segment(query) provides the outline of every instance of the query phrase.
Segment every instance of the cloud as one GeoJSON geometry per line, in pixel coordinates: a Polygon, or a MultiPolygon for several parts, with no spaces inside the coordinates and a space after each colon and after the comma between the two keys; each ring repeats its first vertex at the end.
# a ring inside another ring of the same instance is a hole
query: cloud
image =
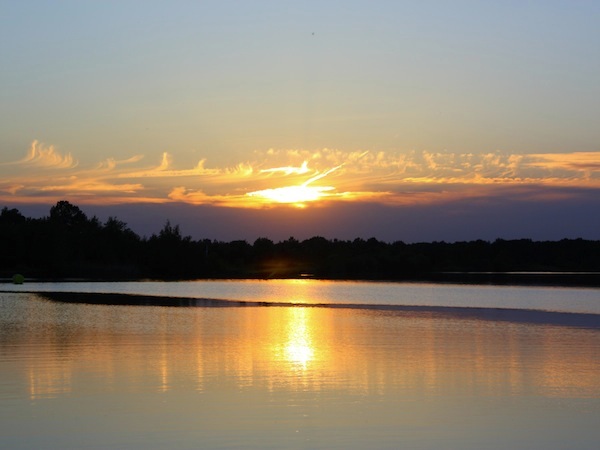
{"type": "Polygon", "coordinates": [[[143,159],[143,155],[134,155],[134,156],[124,160],[116,160],[113,158],[108,158],[100,163],[92,170],[101,170],[110,171],[116,169],[120,165],[131,164],[139,162],[143,159]]]}
{"type": "Polygon", "coordinates": [[[53,146],[33,141],[24,158],[13,162],[0,162],[0,199],[5,202],[22,201],[42,203],[62,199],[98,204],[146,202],[161,203],[173,202],[243,208],[270,208],[281,204],[322,206],[336,202],[373,202],[397,206],[440,203],[465,199],[478,200],[503,195],[516,195],[534,201],[549,201],[571,195],[579,189],[600,189],[600,152],[514,154],[498,152],[488,153],[462,153],[417,151],[403,152],[355,151],[349,152],[327,148],[313,151],[293,149],[255,151],[249,159],[228,167],[210,167],[205,158],[188,167],[180,167],[172,154],[165,152],[153,163],[144,162],[153,159],[138,154],[122,159],[108,158],[84,168],[69,154],[63,154],[53,146]]]}
{"type": "Polygon", "coordinates": [[[300,167],[287,166],[267,169],[263,169],[259,172],[264,173],[272,173],[281,172],[286,175],[295,174],[304,174],[309,172],[308,165],[308,161],[305,160],[300,167]]]}
{"type": "Polygon", "coordinates": [[[183,186],[179,186],[172,189],[168,194],[168,198],[173,201],[197,205],[209,205],[227,207],[244,207],[246,202],[244,195],[233,195],[229,194],[221,195],[209,195],[200,190],[188,189],[183,186]]]}
{"type": "Polygon", "coordinates": [[[192,169],[176,169],[172,168],[172,164],[173,158],[171,154],[164,152],[159,166],[150,167],[139,170],[125,171],[118,174],[118,178],[171,178],[202,177],[209,178],[212,182],[217,183],[226,181],[230,181],[235,178],[242,178],[247,177],[253,174],[254,170],[251,166],[246,163],[242,163],[230,168],[205,168],[206,160],[202,159],[192,169]]]}
{"type": "Polygon", "coordinates": [[[524,161],[523,166],[531,168],[535,168],[556,174],[560,174],[564,177],[582,177],[587,179],[600,177],[600,152],[576,152],[572,153],[536,154],[529,155],[524,161]]]}
{"type": "Polygon", "coordinates": [[[65,180],[70,181],[63,184],[48,185],[40,188],[41,192],[54,192],[67,193],[67,195],[75,195],[85,193],[92,193],[113,192],[117,190],[124,195],[133,194],[142,190],[143,186],[140,184],[122,184],[116,185],[108,183],[100,182],[93,180],[65,180]]]}
{"type": "Polygon", "coordinates": [[[0,163],[0,165],[11,166],[33,166],[49,168],[64,169],[72,168],[77,166],[77,163],[70,154],[61,155],[52,145],[47,146],[34,139],[26,155],[23,159],[13,162],[0,163]]]}

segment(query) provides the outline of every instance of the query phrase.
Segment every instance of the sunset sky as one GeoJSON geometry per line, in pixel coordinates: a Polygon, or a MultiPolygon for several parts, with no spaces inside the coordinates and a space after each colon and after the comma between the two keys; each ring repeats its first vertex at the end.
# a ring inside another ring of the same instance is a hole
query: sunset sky
{"type": "Polygon", "coordinates": [[[15,207],[28,216],[43,216],[59,200],[69,200],[89,215],[118,217],[143,236],[158,231],[168,219],[192,237],[226,240],[323,236],[346,239],[375,237],[387,241],[416,241],[515,238],[554,239],[581,237],[600,240],[600,1],[174,1],[22,1],[0,1],[0,206],[15,207]]]}

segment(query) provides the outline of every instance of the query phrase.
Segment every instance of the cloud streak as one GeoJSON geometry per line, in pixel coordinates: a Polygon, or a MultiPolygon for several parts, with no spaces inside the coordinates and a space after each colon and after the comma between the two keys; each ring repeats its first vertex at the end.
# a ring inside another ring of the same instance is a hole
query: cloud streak
{"type": "Polygon", "coordinates": [[[189,167],[180,167],[172,155],[165,152],[153,164],[144,162],[153,159],[139,154],[123,159],[109,158],[85,168],[69,154],[63,154],[53,146],[34,141],[23,158],[16,161],[0,161],[0,199],[5,203],[46,203],[67,199],[85,204],[156,203],[181,202],[199,205],[248,208],[268,208],[282,204],[323,206],[332,202],[374,202],[391,205],[427,204],[464,199],[484,199],[502,195],[521,195],[526,199],[544,201],[576,195],[579,189],[600,189],[600,152],[514,154],[504,153],[461,153],[414,151],[401,153],[368,151],[347,152],[335,149],[307,150],[271,150],[255,152],[250,159],[228,167],[210,167],[204,158],[189,167]]]}
{"type": "Polygon", "coordinates": [[[20,160],[12,162],[0,162],[0,166],[26,166],[41,167],[59,169],[69,169],[77,166],[77,163],[70,154],[61,155],[52,145],[47,146],[34,139],[25,157],[20,160]]]}

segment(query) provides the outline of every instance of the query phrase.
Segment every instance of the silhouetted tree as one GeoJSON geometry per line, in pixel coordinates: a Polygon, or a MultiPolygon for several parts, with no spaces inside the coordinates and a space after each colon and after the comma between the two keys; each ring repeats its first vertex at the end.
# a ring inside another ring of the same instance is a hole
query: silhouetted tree
{"type": "Polygon", "coordinates": [[[146,266],[152,276],[162,278],[184,278],[193,277],[197,272],[195,268],[197,262],[194,252],[195,248],[190,236],[182,237],[178,224],[173,227],[168,219],[164,226],[160,231],[158,235],[152,235],[146,244],[147,250],[146,266]]]}
{"type": "Polygon", "coordinates": [[[77,206],[73,205],[67,201],[60,201],[54,206],[50,208],[50,220],[51,222],[62,226],[73,227],[83,226],[87,221],[87,216],[77,206]]]}
{"type": "MultiPolygon", "coordinates": [[[[97,217],[88,218],[80,208],[66,201],[59,201],[50,210],[50,216],[39,219],[26,218],[17,209],[4,207],[0,211],[0,272],[6,277],[18,272],[31,276],[113,278],[134,278],[145,277],[168,278],[229,277],[293,277],[307,272],[323,278],[378,279],[402,280],[407,279],[452,279],[454,273],[529,271],[600,271],[600,241],[569,239],[553,242],[536,242],[531,239],[457,242],[453,243],[440,242],[407,244],[399,241],[390,244],[376,239],[329,240],[317,235],[301,242],[292,237],[276,243],[265,237],[256,239],[252,245],[243,240],[228,242],[204,240],[195,241],[181,233],[179,226],[167,222],[158,234],[153,234],[149,239],[141,238],[116,217],[110,217],[103,225],[97,217]]],[[[469,279],[470,275],[463,274],[457,279],[469,279]]]]}
{"type": "Polygon", "coordinates": [[[27,243],[27,234],[26,225],[27,219],[16,209],[9,209],[5,206],[0,213],[0,268],[14,268],[15,271],[22,271],[27,259],[25,254],[27,243]]]}

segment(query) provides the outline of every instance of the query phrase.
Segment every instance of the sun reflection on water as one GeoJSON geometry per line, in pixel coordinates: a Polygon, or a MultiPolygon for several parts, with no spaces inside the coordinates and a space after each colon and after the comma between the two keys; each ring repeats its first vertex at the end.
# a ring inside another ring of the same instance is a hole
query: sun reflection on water
{"type": "Polygon", "coordinates": [[[293,364],[295,368],[306,370],[308,364],[313,360],[315,351],[313,342],[312,329],[309,325],[307,315],[307,310],[304,308],[289,308],[289,320],[287,323],[287,341],[284,350],[285,359],[289,362],[293,364]]]}
{"type": "MultiPolygon", "coordinates": [[[[162,393],[187,387],[207,393],[225,385],[243,389],[256,389],[304,391],[337,388],[349,391],[382,395],[396,390],[432,394],[454,391],[517,395],[530,392],[549,397],[597,398],[598,383],[597,332],[575,328],[494,322],[427,314],[333,309],[302,306],[289,307],[172,309],[166,308],[107,308],[100,306],[65,305],[39,301],[30,303],[14,302],[14,308],[20,307],[19,326],[0,329],[4,342],[15,343],[0,348],[11,363],[15,374],[22,373],[20,381],[32,399],[61,397],[83,389],[86,373],[92,381],[100,379],[108,391],[128,386],[133,392],[146,389],[162,393]],[[60,308],[72,311],[70,324],[52,320],[60,308]]],[[[310,292],[303,281],[294,281],[294,302],[306,299],[310,292]]]]}

